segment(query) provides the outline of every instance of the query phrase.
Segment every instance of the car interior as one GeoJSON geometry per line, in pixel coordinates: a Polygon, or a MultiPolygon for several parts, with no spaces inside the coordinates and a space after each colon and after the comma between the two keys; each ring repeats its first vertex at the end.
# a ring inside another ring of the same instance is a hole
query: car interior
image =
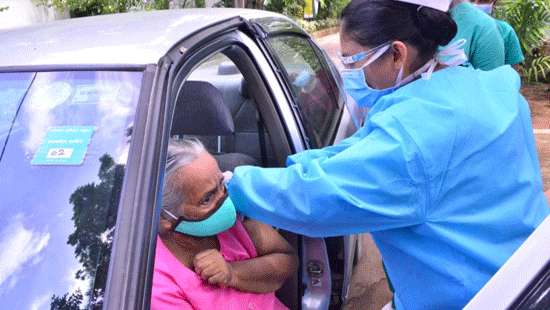
{"type": "Polygon", "coordinates": [[[254,101],[248,90],[249,85],[235,65],[223,56],[216,59],[221,61],[208,61],[195,70],[183,86],[180,96],[178,96],[171,134],[179,138],[188,137],[198,138],[217,159],[221,170],[231,170],[240,165],[258,165],[266,167],[277,165],[272,150],[271,139],[254,101]]]}

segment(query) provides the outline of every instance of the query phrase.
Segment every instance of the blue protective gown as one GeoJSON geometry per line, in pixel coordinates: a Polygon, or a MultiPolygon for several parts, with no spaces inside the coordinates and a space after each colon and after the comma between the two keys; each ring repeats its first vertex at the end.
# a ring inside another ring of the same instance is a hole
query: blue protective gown
{"type": "Polygon", "coordinates": [[[287,168],[238,167],[228,187],[232,200],[242,214],[287,230],[310,236],[330,236],[371,232],[380,250],[395,289],[396,309],[458,309],[463,307],[543,220],[550,213],[544,194],[528,105],[519,92],[520,80],[516,72],[509,65],[487,72],[461,67],[449,68],[435,72],[430,80],[417,80],[380,99],[370,111],[364,126],[352,136],[337,145],[300,153],[289,158],[287,168]]]}

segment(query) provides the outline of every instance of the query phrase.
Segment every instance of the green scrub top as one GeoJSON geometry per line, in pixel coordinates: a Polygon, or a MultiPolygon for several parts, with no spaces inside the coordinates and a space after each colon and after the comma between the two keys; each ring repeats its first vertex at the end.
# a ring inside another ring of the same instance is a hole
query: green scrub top
{"type": "Polygon", "coordinates": [[[461,39],[466,39],[466,43],[463,47],[468,59],[469,64],[477,69],[488,70],[494,69],[505,64],[505,49],[504,42],[496,22],[494,19],[474,6],[470,3],[465,2],[457,5],[450,10],[451,15],[457,25],[458,29],[457,33],[450,44],[461,39]]]}
{"type": "Polygon", "coordinates": [[[511,25],[506,22],[501,20],[495,19],[500,32],[503,39],[505,50],[505,64],[511,65],[515,65],[523,62],[525,58],[522,52],[520,42],[515,31],[511,25]]]}

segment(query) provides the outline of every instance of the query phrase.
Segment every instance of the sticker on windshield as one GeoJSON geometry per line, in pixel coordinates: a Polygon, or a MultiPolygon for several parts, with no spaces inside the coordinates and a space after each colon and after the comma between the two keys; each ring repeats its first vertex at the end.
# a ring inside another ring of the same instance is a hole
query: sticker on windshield
{"type": "Polygon", "coordinates": [[[83,104],[90,103],[94,104],[100,101],[114,102],[117,98],[117,94],[119,93],[119,87],[115,86],[106,86],[108,85],[99,86],[95,84],[87,84],[85,85],[80,85],[76,86],[75,94],[72,99],[72,103],[77,104],[83,104]]]}
{"type": "Polygon", "coordinates": [[[87,152],[88,146],[94,131],[94,126],[58,126],[49,128],[43,141],[31,162],[32,165],[82,165],[87,152]]]}

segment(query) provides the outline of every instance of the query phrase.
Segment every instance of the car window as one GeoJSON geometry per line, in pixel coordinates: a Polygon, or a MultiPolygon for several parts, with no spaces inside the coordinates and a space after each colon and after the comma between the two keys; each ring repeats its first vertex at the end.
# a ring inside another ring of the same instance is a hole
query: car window
{"type": "Polygon", "coordinates": [[[0,75],[0,153],[0,157],[7,138],[10,131],[14,129],[13,127],[15,116],[19,107],[34,76],[34,73],[5,73],[0,75]]]}
{"type": "Polygon", "coordinates": [[[270,38],[269,42],[273,51],[277,56],[289,80],[293,94],[307,133],[311,147],[321,147],[331,143],[338,120],[340,107],[340,94],[329,68],[319,59],[311,43],[306,38],[292,35],[283,35],[270,38]]]}
{"type": "MultiPolygon", "coordinates": [[[[0,259],[0,299],[4,309],[95,309],[101,307],[105,287],[119,199],[123,181],[134,116],[142,78],[142,72],[103,72],[80,71],[76,72],[40,72],[36,74],[13,122],[16,129],[11,131],[3,156],[0,160],[0,259]]],[[[12,97],[12,93],[0,91],[0,103],[12,97]]],[[[0,80],[10,77],[0,73],[0,80]]]]}

